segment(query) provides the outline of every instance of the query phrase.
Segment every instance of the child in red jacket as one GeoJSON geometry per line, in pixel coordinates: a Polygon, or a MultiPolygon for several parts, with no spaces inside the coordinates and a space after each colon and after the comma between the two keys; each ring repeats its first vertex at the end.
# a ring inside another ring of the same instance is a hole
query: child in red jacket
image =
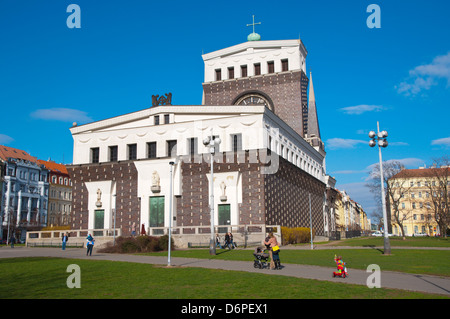
{"type": "Polygon", "coordinates": [[[335,254],[335,260],[337,267],[338,272],[333,272],[333,277],[337,276],[346,278],[344,277],[348,276],[347,270],[341,256],[337,256],[337,258],[335,254]]]}

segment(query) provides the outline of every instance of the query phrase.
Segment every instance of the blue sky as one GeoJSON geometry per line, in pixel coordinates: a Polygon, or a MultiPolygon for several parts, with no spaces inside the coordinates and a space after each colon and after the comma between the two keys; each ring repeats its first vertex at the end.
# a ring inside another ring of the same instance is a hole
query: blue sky
{"type": "Polygon", "coordinates": [[[450,93],[450,2],[442,0],[420,1],[391,0],[319,1],[194,1],[28,0],[0,0],[0,103],[1,109],[0,144],[22,149],[39,158],[71,163],[73,142],[69,129],[73,121],[83,124],[151,107],[151,95],[173,92],[173,105],[200,105],[202,97],[203,65],[201,54],[244,42],[252,29],[246,26],[255,14],[256,30],[263,40],[294,39],[301,38],[308,50],[307,69],[312,71],[321,132],[327,152],[327,173],[337,178],[337,188],[347,190],[355,201],[360,202],[370,215],[374,208],[372,196],[364,186],[371,166],[379,161],[377,149],[368,147],[368,132],[375,129],[378,120],[382,130],[387,130],[389,145],[383,152],[383,160],[401,160],[409,169],[431,164],[433,159],[450,153],[449,105],[450,93]],[[81,28],[68,29],[66,21],[71,13],[66,12],[69,4],[77,4],[81,10],[81,28]],[[370,14],[366,9],[372,3],[380,7],[381,28],[368,28],[366,21],[370,14]]]}

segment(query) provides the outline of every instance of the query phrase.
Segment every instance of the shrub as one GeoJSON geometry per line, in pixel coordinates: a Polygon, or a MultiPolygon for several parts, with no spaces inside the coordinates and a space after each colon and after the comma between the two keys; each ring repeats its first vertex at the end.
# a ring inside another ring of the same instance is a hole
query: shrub
{"type": "MultiPolygon", "coordinates": [[[[116,240],[116,244],[114,247],[112,243],[110,243],[104,248],[100,250],[101,252],[114,253],[131,253],[152,252],[166,250],[168,249],[168,235],[159,237],[149,236],[125,237],[119,236],[116,240]]],[[[173,240],[172,238],[172,249],[174,249],[173,240]]]]}
{"type": "MultiPolygon", "coordinates": [[[[304,227],[289,228],[287,227],[281,227],[281,232],[282,242],[284,245],[289,244],[307,243],[310,242],[311,238],[310,228],[304,227]]],[[[313,238],[315,232],[313,228],[313,238]]]]}

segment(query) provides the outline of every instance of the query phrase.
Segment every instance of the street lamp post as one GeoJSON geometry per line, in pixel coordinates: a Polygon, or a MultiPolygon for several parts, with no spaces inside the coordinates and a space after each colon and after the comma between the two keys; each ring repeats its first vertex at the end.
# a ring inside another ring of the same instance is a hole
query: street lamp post
{"type": "Polygon", "coordinates": [[[388,235],[386,204],[384,185],[383,168],[382,163],[382,159],[381,148],[387,147],[388,143],[386,139],[388,135],[387,131],[381,131],[380,133],[379,126],[379,122],[377,122],[377,134],[373,131],[368,132],[371,139],[368,146],[373,147],[378,144],[379,152],[379,161],[380,171],[381,189],[382,205],[384,224],[384,255],[391,255],[391,250],[390,243],[388,235]]]}
{"type": "Polygon", "coordinates": [[[173,189],[173,184],[172,186],[173,180],[173,167],[175,163],[176,162],[171,161],[170,163],[169,161],[170,169],[170,191],[169,210],[169,229],[168,248],[168,266],[171,266],[171,237],[172,219],[172,215],[173,189]]]}
{"type": "Polygon", "coordinates": [[[209,191],[210,197],[209,201],[210,209],[211,227],[210,248],[209,246],[210,255],[216,255],[215,243],[214,236],[214,203],[213,172],[213,165],[215,150],[215,146],[220,144],[221,142],[220,138],[214,138],[212,134],[212,128],[211,131],[211,135],[203,140],[203,144],[209,148],[210,158],[210,180],[209,191]]]}

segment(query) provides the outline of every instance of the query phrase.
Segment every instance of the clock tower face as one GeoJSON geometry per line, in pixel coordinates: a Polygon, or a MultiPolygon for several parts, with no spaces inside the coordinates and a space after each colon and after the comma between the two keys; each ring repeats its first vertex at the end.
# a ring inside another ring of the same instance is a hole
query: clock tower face
{"type": "Polygon", "coordinates": [[[237,100],[235,104],[238,105],[263,105],[273,111],[272,106],[266,98],[259,94],[247,94],[237,100]]]}

